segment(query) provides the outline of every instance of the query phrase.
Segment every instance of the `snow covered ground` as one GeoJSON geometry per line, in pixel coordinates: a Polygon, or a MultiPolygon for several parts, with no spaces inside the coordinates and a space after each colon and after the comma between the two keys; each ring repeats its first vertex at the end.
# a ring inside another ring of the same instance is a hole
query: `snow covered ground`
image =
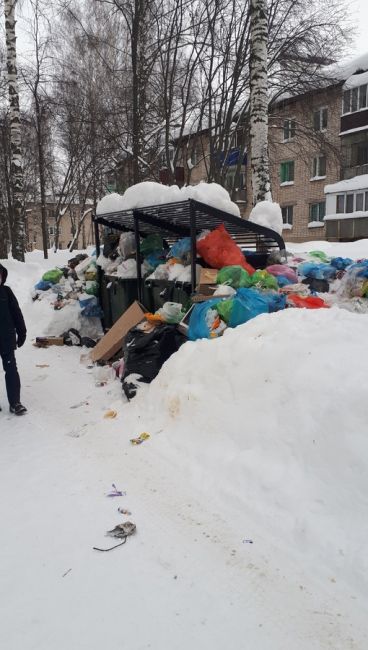
{"type": "MultiPolygon", "coordinates": [[[[80,349],[64,347],[42,350],[32,346],[32,338],[39,334],[50,314],[47,303],[32,303],[29,292],[44,270],[65,262],[69,255],[62,251],[45,262],[39,253],[28,254],[26,266],[8,259],[9,282],[22,305],[29,331],[28,342],[17,354],[23,387],[22,398],[30,413],[18,420],[7,413],[4,386],[0,389],[0,491],[1,550],[0,557],[0,647],[9,650],[182,650],[190,648],[204,650],[364,650],[368,647],[367,584],[368,429],[366,353],[368,316],[340,310],[292,310],[261,316],[213,341],[188,342],[163,368],[158,378],[127,405],[117,381],[97,388],[93,371],[80,364],[80,349]],[[137,533],[124,546],[103,554],[91,547],[108,547],[115,542],[103,534],[127,518],[137,524],[137,533]],[[152,436],[138,447],[129,440],[145,431],[152,436]],[[113,483],[125,493],[121,498],[106,497],[113,483]],[[118,411],[115,419],[103,419],[108,408],[118,411]],[[132,512],[129,518],[118,513],[118,506],[132,512]]],[[[368,240],[351,244],[315,243],[287,245],[296,253],[318,249],[332,255],[368,257],[368,240]]]]}

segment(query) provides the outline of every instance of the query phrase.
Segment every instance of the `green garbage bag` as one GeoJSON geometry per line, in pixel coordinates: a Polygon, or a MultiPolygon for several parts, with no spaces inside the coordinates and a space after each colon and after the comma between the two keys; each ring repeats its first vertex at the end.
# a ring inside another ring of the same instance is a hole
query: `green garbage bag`
{"type": "Polygon", "coordinates": [[[239,265],[233,265],[224,267],[218,272],[217,277],[217,283],[220,284],[228,285],[234,288],[247,287],[252,286],[251,277],[247,271],[239,265]]]}
{"type": "Polygon", "coordinates": [[[43,281],[52,283],[53,284],[57,284],[60,280],[63,275],[63,272],[59,269],[51,269],[43,274],[42,279],[43,281]]]}
{"type": "Polygon", "coordinates": [[[89,295],[91,295],[98,296],[99,286],[99,285],[96,281],[92,280],[86,282],[85,293],[89,295]]]}
{"type": "Polygon", "coordinates": [[[162,251],[163,247],[163,240],[161,235],[157,234],[152,234],[143,239],[140,245],[140,250],[144,257],[158,251],[162,251]]]}
{"type": "Polygon", "coordinates": [[[322,251],[313,251],[309,252],[309,255],[314,258],[319,259],[322,263],[326,263],[326,264],[330,262],[330,257],[329,257],[322,251]]]}
{"type": "Polygon", "coordinates": [[[228,300],[224,300],[218,303],[214,308],[218,313],[221,319],[227,324],[229,323],[234,305],[234,299],[230,299],[228,300]]]}
{"type": "Polygon", "coordinates": [[[264,270],[257,270],[250,278],[251,282],[251,286],[256,287],[260,289],[273,289],[278,290],[278,285],[276,277],[275,277],[264,270]]]}

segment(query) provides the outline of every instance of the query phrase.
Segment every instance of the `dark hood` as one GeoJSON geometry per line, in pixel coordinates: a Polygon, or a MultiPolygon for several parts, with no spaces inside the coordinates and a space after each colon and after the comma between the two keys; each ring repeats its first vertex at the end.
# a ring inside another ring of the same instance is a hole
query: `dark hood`
{"type": "Polygon", "coordinates": [[[2,284],[5,284],[7,279],[8,273],[7,269],[0,264],[0,273],[2,277],[2,284]]]}

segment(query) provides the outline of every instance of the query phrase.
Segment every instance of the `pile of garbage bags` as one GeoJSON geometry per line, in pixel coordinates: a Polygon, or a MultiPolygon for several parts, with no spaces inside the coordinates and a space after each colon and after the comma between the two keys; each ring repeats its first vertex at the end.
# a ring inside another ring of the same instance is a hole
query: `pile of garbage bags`
{"type": "Polygon", "coordinates": [[[70,259],[66,266],[53,268],[45,272],[40,280],[36,284],[32,295],[33,301],[47,301],[55,312],[62,312],[62,316],[55,314],[54,319],[54,327],[49,325],[49,331],[57,335],[66,335],[66,344],[70,344],[67,336],[68,331],[77,331],[80,338],[90,341],[87,346],[91,347],[91,340],[94,341],[102,335],[101,318],[103,314],[99,302],[98,296],[99,292],[98,273],[95,253],[91,256],[81,253],[70,259]]]}

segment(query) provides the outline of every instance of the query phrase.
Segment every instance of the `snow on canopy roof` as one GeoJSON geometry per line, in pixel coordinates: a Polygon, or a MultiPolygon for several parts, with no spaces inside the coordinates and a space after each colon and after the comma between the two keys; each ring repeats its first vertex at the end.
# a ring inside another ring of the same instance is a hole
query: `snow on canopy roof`
{"type": "Polygon", "coordinates": [[[283,93],[275,102],[277,104],[291,99],[295,99],[300,96],[312,91],[322,90],[338,83],[345,82],[344,87],[346,89],[361,85],[368,82],[362,77],[368,70],[368,52],[360,56],[321,68],[318,74],[318,83],[314,86],[305,89],[305,91],[296,93],[288,92],[283,93]]]}
{"type": "Polygon", "coordinates": [[[181,188],[175,185],[171,186],[167,186],[154,182],[146,181],[134,185],[127,189],[123,195],[115,193],[109,194],[102,198],[97,205],[96,214],[100,215],[151,206],[181,202],[189,199],[193,199],[239,217],[240,213],[238,206],[232,201],[226,189],[216,183],[208,183],[202,182],[194,186],[188,186],[181,188]]]}
{"type": "Polygon", "coordinates": [[[332,184],[326,185],[324,189],[325,194],[345,192],[357,190],[368,190],[368,174],[363,174],[365,175],[356,176],[350,179],[345,180],[332,184]]]}

